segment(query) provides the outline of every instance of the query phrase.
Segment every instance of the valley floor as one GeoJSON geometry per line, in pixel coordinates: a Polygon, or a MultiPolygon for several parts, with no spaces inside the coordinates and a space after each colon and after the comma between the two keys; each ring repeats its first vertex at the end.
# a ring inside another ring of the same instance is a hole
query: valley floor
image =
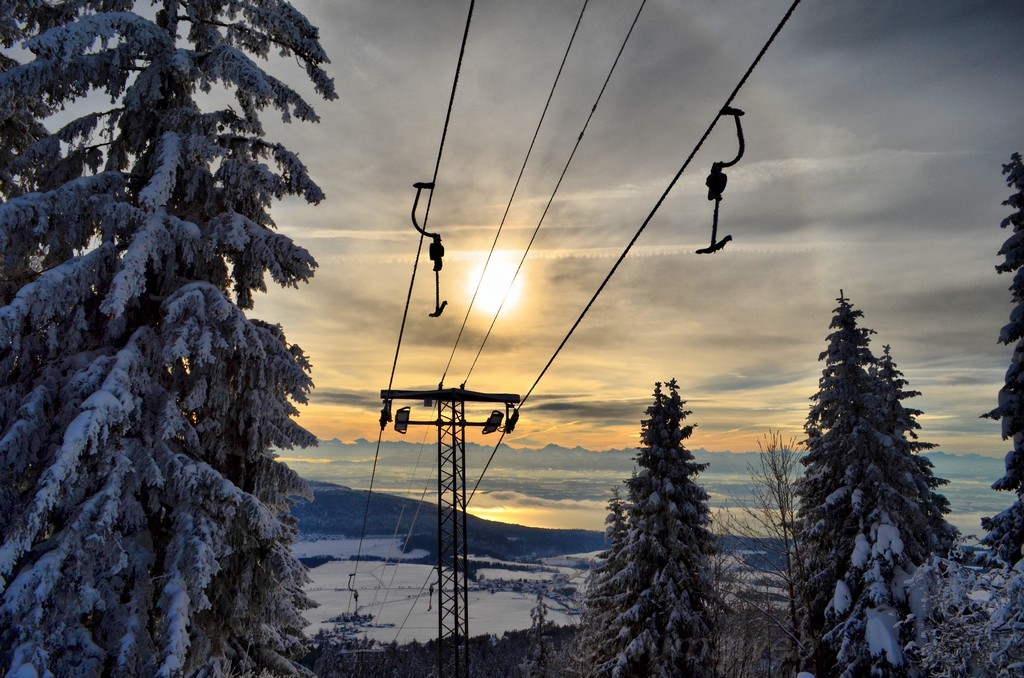
{"type": "MultiPolygon", "coordinates": [[[[396,561],[420,558],[427,552],[412,551],[404,556],[390,538],[376,538],[363,541],[362,555],[383,560],[348,561],[359,550],[357,539],[331,539],[299,542],[294,547],[299,557],[326,556],[339,558],[310,569],[311,582],[305,590],[320,606],[304,614],[310,622],[307,632],[311,637],[322,630],[332,633],[343,615],[359,615],[355,624],[359,637],[386,643],[426,642],[436,638],[438,625],[436,592],[431,592],[431,583],[436,581],[436,569],[431,565],[396,561]],[[358,600],[348,586],[353,571],[352,586],[358,594],[358,600]]],[[[530,611],[537,605],[537,591],[544,591],[549,621],[559,625],[573,624],[578,613],[575,594],[582,586],[587,570],[575,566],[595,554],[552,558],[536,564],[509,563],[470,556],[470,571],[473,576],[469,588],[469,623],[471,635],[493,634],[499,636],[508,631],[531,628],[530,611]]]]}

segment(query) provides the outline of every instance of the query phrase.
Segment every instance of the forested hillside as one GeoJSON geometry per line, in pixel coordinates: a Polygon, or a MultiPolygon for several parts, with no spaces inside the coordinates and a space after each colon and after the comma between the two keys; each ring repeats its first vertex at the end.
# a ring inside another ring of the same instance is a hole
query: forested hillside
{"type": "MultiPolygon", "coordinates": [[[[371,497],[364,530],[362,530],[362,517],[367,506],[367,492],[328,483],[310,483],[315,497],[312,501],[300,500],[292,509],[292,515],[297,518],[299,530],[306,539],[312,536],[338,536],[359,538],[361,531],[366,535],[395,535],[406,540],[406,549],[425,549],[436,558],[437,525],[436,504],[375,492],[371,497]]],[[[471,515],[466,520],[471,537],[471,550],[476,555],[508,560],[527,560],[571,553],[593,552],[605,548],[605,538],[601,532],[576,529],[550,529],[529,527],[485,520],[471,515]]]]}

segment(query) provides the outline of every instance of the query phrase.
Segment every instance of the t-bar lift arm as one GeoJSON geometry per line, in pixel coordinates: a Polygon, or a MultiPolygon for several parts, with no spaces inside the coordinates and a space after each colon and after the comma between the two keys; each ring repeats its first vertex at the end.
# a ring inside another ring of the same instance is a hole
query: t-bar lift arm
{"type": "Polygon", "coordinates": [[[717,240],[717,234],[719,207],[727,182],[727,176],[721,169],[735,165],[743,156],[745,149],[745,143],[740,118],[745,113],[741,110],[726,106],[721,110],[721,115],[733,116],[735,122],[738,140],[738,152],[735,158],[729,162],[723,161],[713,163],[711,171],[706,180],[706,185],[708,189],[708,200],[715,201],[711,242],[708,247],[695,250],[699,254],[707,254],[714,253],[723,248],[727,242],[732,241],[732,235],[727,235],[721,240],[717,240]]]}
{"type": "Polygon", "coordinates": [[[417,182],[412,186],[417,189],[411,213],[412,223],[415,229],[424,236],[432,239],[429,249],[429,257],[433,264],[433,269],[435,273],[435,311],[429,317],[440,317],[448,301],[441,301],[439,289],[439,273],[443,266],[444,248],[439,234],[429,232],[419,225],[416,215],[418,203],[421,193],[424,189],[433,191],[434,182],[417,182]]]}

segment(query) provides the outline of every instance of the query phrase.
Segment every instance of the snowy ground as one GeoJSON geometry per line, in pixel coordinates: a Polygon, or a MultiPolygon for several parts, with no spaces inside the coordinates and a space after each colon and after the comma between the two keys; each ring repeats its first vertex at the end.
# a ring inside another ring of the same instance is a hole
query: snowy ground
{"type": "Polygon", "coordinates": [[[298,542],[293,545],[293,553],[298,557],[331,556],[341,559],[348,559],[360,552],[363,556],[386,558],[393,560],[405,560],[421,558],[428,555],[427,551],[420,549],[411,550],[403,555],[396,540],[389,537],[372,537],[363,540],[361,552],[358,539],[333,538],[298,542]]]}
{"type": "Polygon", "coordinates": [[[498,580],[513,581],[550,581],[552,577],[552,573],[544,571],[519,571],[491,568],[482,568],[477,571],[477,576],[479,580],[488,581],[498,580]]]}
{"type": "Polygon", "coordinates": [[[602,551],[593,551],[593,552],[556,556],[540,559],[544,564],[556,566],[573,567],[578,563],[583,562],[593,563],[597,560],[602,551]]]}
{"type": "MultiPolygon", "coordinates": [[[[306,632],[310,635],[334,625],[329,620],[347,612],[374,616],[373,624],[363,628],[366,637],[385,642],[407,643],[413,640],[423,642],[436,638],[438,626],[436,597],[429,594],[429,584],[437,579],[433,566],[365,561],[357,564],[353,561],[332,561],[310,570],[312,581],[305,590],[320,606],[304,614],[311,623],[306,632]],[[353,586],[358,593],[358,608],[353,594],[348,590],[349,575],[354,572],[353,586]]],[[[480,570],[483,575],[479,583],[470,582],[469,601],[470,635],[495,634],[531,627],[530,611],[536,605],[536,588],[555,584],[573,586],[582,582],[579,572],[568,567],[538,566],[539,570],[527,571],[504,569],[499,566],[480,570]]],[[[346,558],[356,552],[358,541],[333,539],[297,543],[295,553],[300,556],[325,555],[346,558]]],[[[575,623],[569,612],[573,602],[553,593],[547,597],[548,619],[557,624],[575,623]]],[[[398,552],[387,539],[364,540],[363,554],[396,558],[398,552]]],[[[413,553],[408,558],[426,555],[413,553]]]]}

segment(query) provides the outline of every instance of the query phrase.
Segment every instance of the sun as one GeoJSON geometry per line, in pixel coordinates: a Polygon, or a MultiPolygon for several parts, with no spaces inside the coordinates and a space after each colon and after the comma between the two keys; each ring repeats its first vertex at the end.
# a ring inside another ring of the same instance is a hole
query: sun
{"type": "Polygon", "coordinates": [[[478,281],[480,285],[473,307],[476,311],[492,317],[501,308],[503,314],[511,311],[518,305],[522,284],[522,275],[516,277],[517,264],[510,259],[494,256],[488,264],[482,280],[480,276],[484,269],[483,262],[473,270],[467,281],[467,298],[472,300],[478,281]]]}

